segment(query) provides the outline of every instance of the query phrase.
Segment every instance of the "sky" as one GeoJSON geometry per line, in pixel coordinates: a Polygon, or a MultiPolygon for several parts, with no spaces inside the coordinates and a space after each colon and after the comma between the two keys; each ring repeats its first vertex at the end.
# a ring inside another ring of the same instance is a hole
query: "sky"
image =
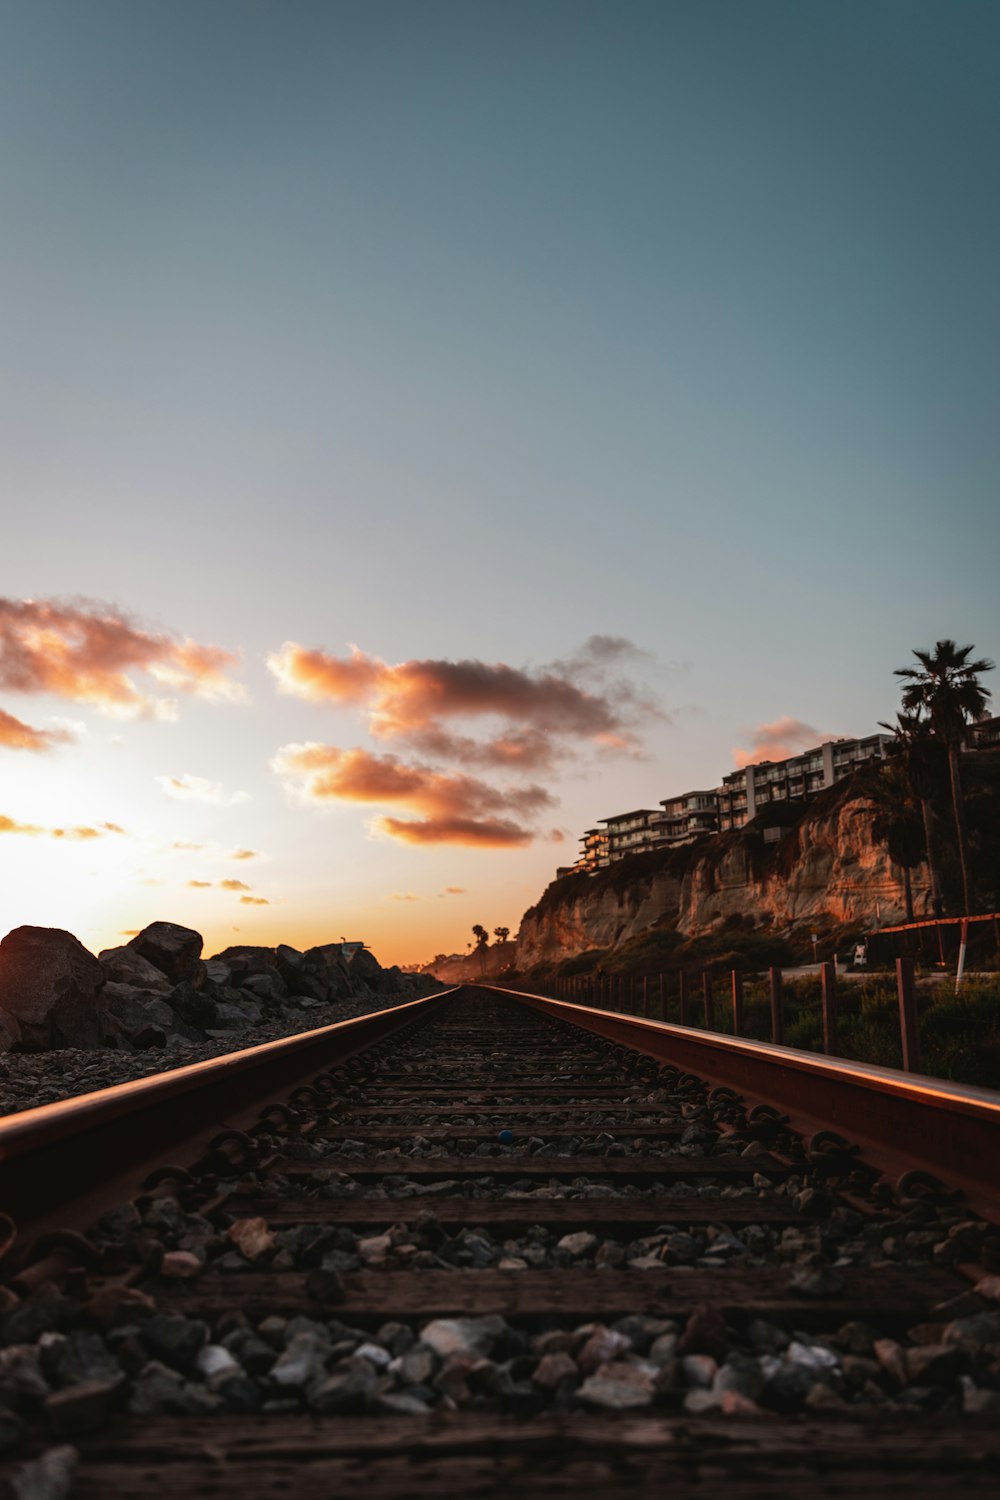
{"type": "Polygon", "coordinates": [[[873,730],[899,706],[894,669],[943,636],[997,656],[1000,286],[1000,8],[991,0],[238,0],[4,0],[0,29],[0,926],[64,926],[96,952],[158,918],[198,928],[210,953],[229,944],[366,940],[384,964],[464,950],[474,923],[513,928],[594,820],[709,785],[750,758],[873,730]]]}

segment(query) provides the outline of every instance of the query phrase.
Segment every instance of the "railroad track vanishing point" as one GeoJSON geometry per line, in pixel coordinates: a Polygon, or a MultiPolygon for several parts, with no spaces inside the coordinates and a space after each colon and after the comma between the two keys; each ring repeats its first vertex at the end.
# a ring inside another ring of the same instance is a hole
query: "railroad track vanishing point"
{"type": "Polygon", "coordinates": [[[317,1499],[363,1491],[369,1497],[600,1495],[603,1500],[677,1492],[700,1497],[995,1494],[1000,1476],[1000,1231],[972,1210],[996,1202],[999,1099],[842,1068],[840,1105],[835,1098],[838,1064],[483,987],[466,987],[343,1024],[14,1117],[0,1125],[0,1206],[7,1217],[0,1309],[0,1491],[21,1500],[196,1495],[317,1499]],[[926,1167],[954,1169],[943,1185],[926,1167]]]}

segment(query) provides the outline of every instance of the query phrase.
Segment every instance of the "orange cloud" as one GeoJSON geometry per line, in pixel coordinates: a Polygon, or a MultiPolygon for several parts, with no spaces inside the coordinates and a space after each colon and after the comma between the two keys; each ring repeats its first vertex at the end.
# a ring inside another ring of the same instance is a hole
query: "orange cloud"
{"type": "Polygon", "coordinates": [[[203,889],[211,887],[211,883],[212,882],[192,879],[187,881],[187,886],[192,888],[203,889]]]}
{"type": "Polygon", "coordinates": [[[129,673],[140,672],[169,688],[207,698],[241,700],[245,690],[228,675],[238,665],[238,655],[219,647],[145,630],[113,607],[85,600],[65,604],[44,600],[17,601],[0,597],[0,687],[23,693],[45,692],[96,707],[100,711],[125,717],[173,717],[174,708],[171,699],[139,690],[129,673]]]}
{"type": "Polygon", "coordinates": [[[255,906],[267,906],[271,902],[266,898],[249,895],[242,895],[240,899],[241,904],[255,906]]]}
{"type": "Polygon", "coordinates": [[[757,726],[750,734],[752,749],[746,750],[735,746],[732,751],[735,765],[739,768],[765,761],[778,761],[789,758],[815,747],[834,736],[822,733],[806,723],[786,715],[773,722],[757,726]]]}
{"type": "Polygon", "coordinates": [[[491,750],[472,741],[454,740],[449,753],[497,757],[479,763],[509,764],[512,758],[530,756],[530,764],[540,764],[543,741],[555,733],[589,737],[622,732],[622,719],[610,692],[591,692],[572,680],[570,673],[549,669],[526,671],[500,663],[489,664],[479,661],[416,660],[390,665],[353,647],[350,658],[339,658],[288,641],[268,658],[268,666],[282,690],[308,700],[366,707],[370,711],[372,732],[383,738],[439,733],[438,720],[459,717],[496,716],[535,729],[535,736],[503,736],[491,750]]]}
{"type": "Polygon", "coordinates": [[[260,857],[259,852],[251,849],[241,848],[232,852],[228,857],[235,861],[244,861],[260,857]]]}
{"type": "Polygon", "coordinates": [[[397,893],[392,894],[391,900],[399,902],[408,902],[406,903],[416,902],[418,898],[412,893],[397,893]]]}
{"type": "Polygon", "coordinates": [[[0,746],[11,749],[21,749],[39,752],[47,751],[57,744],[71,742],[74,737],[67,729],[44,730],[30,726],[0,708],[0,746]]]}
{"type": "Polygon", "coordinates": [[[442,894],[449,895],[467,894],[466,888],[454,886],[447,886],[442,894]]]}
{"type": "Polygon", "coordinates": [[[305,798],[321,802],[331,800],[397,806],[419,817],[419,823],[386,817],[376,825],[378,830],[410,843],[446,842],[501,846],[532,841],[532,831],[504,814],[529,820],[554,802],[549,793],[537,785],[499,790],[469,775],[442,773],[420,764],[406,764],[393,755],[378,756],[362,749],[345,750],[332,746],[308,743],[286,745],[271,764],[278,774],[296,784],[305,798]]]}
{"type": "Polygon", "coordinates": [[[456,844],[471,847],[496,848],[522,847],[531,843],[534,836],[532,832],[508,820],[489,819],[479,820],[464,818],[436,818],[416,820],[404,820],[387,816],[376,819],[375,830],[403,842],[419,845],[436,844],[456,844]]]}
{"type": "Polygon", "coordinates": [[[6,815],[0,815],[0,833],[13,833],[32,836],[46,836],[61,840],[87,841],[104,837],[107,831],[123,835],[126,831],[116,824],[104,823],[97,827],[89,825],[81,825],[51,828],[19,822],[6,815]]]}
{"type": "Polygon", "coordinates": [[[239,880],[235,879],[224,879],[217,882],[219,888],[228,891],[250,891],[251,887],[239,880]]]}

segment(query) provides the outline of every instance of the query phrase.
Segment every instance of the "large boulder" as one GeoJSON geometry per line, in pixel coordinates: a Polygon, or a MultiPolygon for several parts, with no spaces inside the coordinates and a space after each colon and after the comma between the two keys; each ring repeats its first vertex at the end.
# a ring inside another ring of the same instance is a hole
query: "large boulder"
{"type": "Polygon", "coordinates": [[[111,981],[106,985],[102,995],[105,1017],[105,1033],[138,1049],[163,1046],[176,1027],[177,1017],[172,1007],[157,992],[111,981]]]}
{"type": "Polygon", "coordinates": [[[21,1037],[21,1028],[16,1018],[0,1009],[0,1054],[7,1052],[20,1043],[21,1037]]]}
{"type": "Polygon", "coordinates": [[[355,951],[349,965],[351,977],[356,980],[360,980],[368,984],[374,989],[378,988],[383,975],[383,971],[377,959],[368,949],[360,948],[355,951]]]}
{"type": "Polygon", "coordinates": [[[88,1048],[99,1045],[102,1038],[100,993],[106,982],[105,968],[71,933],[59,929],[25,926],[12,930],[0,943],[0,1011],[13,1018],[21,1031],[21,1044],[27,1051],[64,1046],[88,1048]]]}
{"type": "Polygon", "coordinates": [[[163,994],[169,991],[171,983],[164,972],[153,964],[134,948],[128,945],[101,951],[98,957],[106,972],[109,982],[163,994]]]}
{"type": "Polygon", "coordinates": [[[187,980],[193,981],[201,978],[199,962],[204,939],[196,931],[169,922],[154,922],[131,939],[128,946],[145,958],[174,984],[187,980]]]}
{"type": "Polygon", "coordinates": [[[277,970],[261,974],[252,974],[241,980],[239,986],[240,990],[257,1002],[270,1003],[278,1006],[288,996],[288,987],[277,970]]]}
{"type": "Polygon", "coordinates": [[[354,989],[349,968],[339,944],[325,944],[311,948],[302,955],[302,962],[293,987],[297,993],[326,1002],[353,995],[354,989]]]}

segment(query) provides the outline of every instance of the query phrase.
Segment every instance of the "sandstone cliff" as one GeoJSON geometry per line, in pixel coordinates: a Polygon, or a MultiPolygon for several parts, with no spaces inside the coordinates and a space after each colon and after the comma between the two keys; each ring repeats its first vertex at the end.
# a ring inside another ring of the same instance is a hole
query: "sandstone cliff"
{"type": "MultiPolygon", "coordinates": [[[[516,968],[526,970],[595,949],[617,948],[654,928],[670,928],[688,938],[708,933],[736,917],[775,934],[787,934],[800,927],[874,926],[877,913],[883,925],[905,920],[902,873],[872,839],[870,803],[844,784],[821,795],[803,811],[783,809],[786,826],[780,844],[765,843],[762,828],[753,826],[672,850],[631,856],[594,876],[576,875],[552,883],[537,905],[524,914],[517,939],[516,968]]],[[[923,865],[911,873],[916,916],[930,915],[927,870],[923,865]]]]}

